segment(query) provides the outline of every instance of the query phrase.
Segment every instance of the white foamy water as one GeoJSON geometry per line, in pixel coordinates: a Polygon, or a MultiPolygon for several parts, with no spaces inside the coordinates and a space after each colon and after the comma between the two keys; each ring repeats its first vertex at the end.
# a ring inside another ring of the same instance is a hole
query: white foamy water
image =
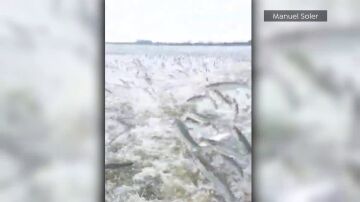
{"type": "Polygon", "coordinates": [[[251,152],[248,147],[251,142],[251,65],[250,61],[251,49],[247,46],[222,47],[218,46],[205,47],[191,46],[150,46],[128,45],[106,45],[105,79],[106,95],[105,101],[106,119],[106,133],[105,137],[106,151],[106,163],[133,163],[116,169],[106,170],[106,201],[220,201],[251,201],[251,152]],[[184,125],[195,143],[191,142],[175,123],[175,119],[184,125]],[[239,138],[234,126],[242,132],[243,139],[239,138]]]}

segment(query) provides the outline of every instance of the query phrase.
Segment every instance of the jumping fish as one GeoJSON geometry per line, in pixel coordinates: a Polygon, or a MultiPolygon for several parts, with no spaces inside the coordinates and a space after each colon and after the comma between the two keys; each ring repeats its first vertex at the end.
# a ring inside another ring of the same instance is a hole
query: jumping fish
{"type": "Polygon", "coordinates": [[[127,162],[123,163],[113,163],[105,164],[105,169],[118,169],[131,166],[133,165],[133,162],[127,162]]]}

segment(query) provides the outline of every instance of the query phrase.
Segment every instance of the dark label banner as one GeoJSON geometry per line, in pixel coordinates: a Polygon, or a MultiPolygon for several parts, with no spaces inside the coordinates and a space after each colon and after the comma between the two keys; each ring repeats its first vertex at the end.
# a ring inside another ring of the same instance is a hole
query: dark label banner
{"type": "Polygon", "coordinates": [[[327,10],[265,10],[264,13],[264,21],[267,22],[326,22],[327,20],[327,10]]]}

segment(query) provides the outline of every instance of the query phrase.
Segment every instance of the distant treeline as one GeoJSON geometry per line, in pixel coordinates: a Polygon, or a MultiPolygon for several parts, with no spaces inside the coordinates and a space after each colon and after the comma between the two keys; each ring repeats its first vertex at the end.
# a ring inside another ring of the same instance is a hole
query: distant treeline
{"type": "Polygon", "coordinates": [[[193,42],[195,43],[189,42],[153,42],[149,40],[139,40],[135,42],[109,42],[109,44],[120,44],[129,45],[133,44],[138,45],[159,45],[178,46],[185,46],[183,45],[190,46],[246,46],[251,45],[251,40],[247,42],[204,42],[193,42]]]}

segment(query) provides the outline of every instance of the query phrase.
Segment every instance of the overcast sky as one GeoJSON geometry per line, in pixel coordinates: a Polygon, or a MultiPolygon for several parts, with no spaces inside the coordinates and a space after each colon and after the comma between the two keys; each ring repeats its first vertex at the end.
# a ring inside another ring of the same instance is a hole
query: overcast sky
{"type": "Polygon", "coordinates": [[[251,39],[251,0],[106,0],[105,5],[105,18],[106,42],[124,42],[135,41],[139,39],[144,39],[163,42],[178,42],[193,41],[191,42],[201,41],[205,42],[210,41],[217,42],[240,41],[247,41],[251,39]]]}

